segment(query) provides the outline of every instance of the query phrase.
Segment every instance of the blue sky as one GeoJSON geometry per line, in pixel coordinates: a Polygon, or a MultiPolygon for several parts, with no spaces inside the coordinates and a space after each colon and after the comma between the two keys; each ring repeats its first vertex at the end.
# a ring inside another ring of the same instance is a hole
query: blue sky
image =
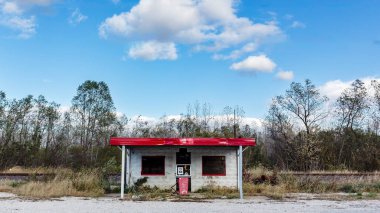
{"type": "Polygon", "coordinates": [[[196,101],[209,102],[217,113],[226,105],[241,105],[249,117],[263,118],[272,97],[284,93],[291,81],[300,82],[307,78],[320,87],[325,95],[333,98],[353,80],[358,78],[366,80],[378,78],[380,71],[380,1],[374,0],[353,1],[331,0],[306,1],[236,0],[145,0],[139,1],[113,0],[85,1],[43,0],[0,0],[0,88],[11,98],[20,98],[29,94],[36,95],[43,94],[49,100],[59,103],[63,106],[69,106],[78,86],[86,80],[104,81],[109,85],[117,110],[129,116],[140,115],[159,117],[163,115],[174,115],[185,112],[187,104],[196,101]]]}

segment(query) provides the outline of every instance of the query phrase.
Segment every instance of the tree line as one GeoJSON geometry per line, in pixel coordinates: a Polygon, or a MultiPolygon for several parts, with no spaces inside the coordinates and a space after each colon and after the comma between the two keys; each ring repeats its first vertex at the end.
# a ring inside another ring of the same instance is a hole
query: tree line
{"type": "Polygon", "coordinates": [[[48,101],[44,96],[34,97],[30,95],[18,100],[7,98],[5,92],[0,91],[0,169],[17,165],[26,166],[62,166],[74,168],[89,167],[101,167],[113,164],[118,165],[120,153],[117,147],[110,147],[108,143],[110,136],[141,137],[253,137],[257,139],[257,146],[245,150],[244,167],[251,167],[259,164],[267,167],[288,170],[314,170],[347,169],[373,171],[379,169],[380,163],[378,158],[380,149],[379,135],[380,113],[380,82],[372,81],[370,93],[362,81],[356,79],[340,96],[337,100],[328,100],[309,79],[302,83],[293,82],[284,94],[273,98],[265,119],[258,123],[246,122],[244,108],[237,106],[227,106],[217,113],[210,104],[197,102],[188,105],[186,112],[177,116],[162,116],[158,121],[147,121],[141,116],[134,119],[128,118],[116,111],[109,88],[105,82],[86,81],[77,88],[77,92],[72,99],[70,109],[64,111],[58,103],[48,101]],[[327,103],[333,103],[330,108],[327,103]]]}
{"type": "Polygon", "coordinates": [[[327,107],[328,98],[321,95],[319,89],[307,79],[303,84],[294,82],[290,86],[284,95],[277,96],[273,100],[266,119],[266,127],[264,135],[265,142],[262,147],[263,163],[267,165],[289,170],[320,170],[343,169],[371,171],[380,169],[380,162],[379,158],[380,150],[379,125],[380,119],[380,83],[375,80],[371,82],[371,87],[367,88],[361,80],[355,80],[350,86],[342,92],[337,100],[329,100],[333,103],[331,107],[327,107]]]}

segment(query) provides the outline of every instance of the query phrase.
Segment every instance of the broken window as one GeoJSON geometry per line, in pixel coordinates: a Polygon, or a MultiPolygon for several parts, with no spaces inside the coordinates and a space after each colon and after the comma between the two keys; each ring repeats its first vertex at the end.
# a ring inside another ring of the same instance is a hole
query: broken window
{"type": "Polygon", "coordinates": [[[142,156],[142,162],[141,175],[165,175],[165,156],[142,156]]]}
{"type": "Polygon", "coordinates": [[[226,175],[226,171],[225,156],[202,156],[202,175],[205,176],[224,176],[226,175]]]}

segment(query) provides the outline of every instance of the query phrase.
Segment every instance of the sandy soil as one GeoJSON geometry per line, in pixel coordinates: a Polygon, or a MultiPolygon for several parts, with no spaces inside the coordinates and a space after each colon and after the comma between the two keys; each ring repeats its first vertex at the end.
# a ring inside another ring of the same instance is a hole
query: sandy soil
{"type": "Polygon", "coordinates": [[[259,197],[248,198],[242,201],[238,199],[228,200],[210,200],[202,202],[182,202],[160,201],[124,201],[120,200],[115,197],[91,198],[66,197],[58,199],[46,200],[33,200],[21,198],[9,193],[0,193],[0,212],[73,212],[77,213],[86,212],[170,212],[176,213],[183,212],[195,212],[197,213],[208,212],[289,212],[293,213],[298,212],[380,212],[380,200],[341,201],[321,200],[302,200],[304,199],[277,201],[259,197]]]}

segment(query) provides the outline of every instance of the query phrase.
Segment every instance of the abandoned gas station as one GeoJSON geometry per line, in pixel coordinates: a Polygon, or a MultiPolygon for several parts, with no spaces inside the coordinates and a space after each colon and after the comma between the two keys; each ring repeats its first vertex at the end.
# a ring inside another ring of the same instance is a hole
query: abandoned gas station
{"type": "Polygon", "coordinates": [[[121,180],[121,198],[124,198],[124,189],[133,185],[138,179],[147,177],[146,185],[163,189],[170,189],[175,187],[180,194],[184,194],[196,191],[203,187],[212,186],[235,188],[239,189],[240,197],[243,198],[242,183],[242,165],[243,147],[255,146],[255,139],[251,138],[120,138],[114,137],[110,139],[110,145],[120,147],[122,151],[121,180]]]}

